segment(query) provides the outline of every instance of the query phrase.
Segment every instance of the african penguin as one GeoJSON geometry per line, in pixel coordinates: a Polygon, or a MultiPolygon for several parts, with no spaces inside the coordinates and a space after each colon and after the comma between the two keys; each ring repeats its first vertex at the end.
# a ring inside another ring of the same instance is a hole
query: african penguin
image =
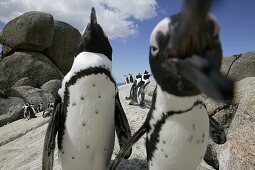
{"type": "MultiPolygon", "coordinates": [[[[121,148],[131,136],[129,124],[121,104],[115,80],[112,74],[112,48],[102,28],[97,22],[95,9],[92,7],[90,20],[83,35],[78,47],[78,52],[75,58],[71,69],[64,78],[62,82],[62,86],[59,90],[56,98],[53,115],[50,120],[46,133],[44,144],[42,164],[43,169],[52,169],[54,158],[55,138],[58,133],[58,146],[60,163],[63,170],[69,170],[73,169],[84,170],[108,170],[110,161],[113,150],[115,138],[115,129],[119,142],[121,148]]],[[[131,153],[131,148],[125,156],[128,158],[131,153]]]]}
{"type": "Polygon", "coordinates": [[[126,100],[131,100],[129,104],[129,105],[133,105],[138,103],[137,96],[137,91],[138,87],[137,86],[142,80],[142,75],[139,73],[136,74],[136,79],[132,85],[130,89],[130,95],[126,97],[126,100]]]}
{"type": "Polygon", "coordinates": [[[28,120],[32,118],[33,118],[37,117],[35,115],[36,113],[33,102],[32,104],[28,103],[25,103],[23,106],[23,118],[28,120]]]}
{"type": "Polygon", "coordinates": [[[144,101],[145,97],[145,90],[147,86],[148,88],[148,84],[150,83],[149,77],[152,76],[145,70],[144,74],[142,76],[141,80],[137,85],[136,91],[138,100],[138,102],[140,105],[140,106],[144,107],[145,105],[144,101]]]}
{"type": "Polygon", "coordinates": [[[38,105],[37,110],[39,112],[41,112],[43,108],[43,103],[41,101],[38,105]]]}
{"type": "Polygon", "coordinates": [[[30,119],[29,113],[30,115],[29,110],[29,103],[25,103],[23,106],[23,118],[26,119],[30,119]]]}
{"type": "Polygon", "coordinates": [[[52,116],[54,109],[54,103],[53,102],[49,102],[47,107],[48,108],[44,110],[42,116],[43,118],[47,117],[52,116]]]}
{"type": "MultiPolygon", "coordinates": [[[[119,153],[112,164],[111,169],[115,169],[121,159],[127,150],[140,138],[146,133],[146,145],[148,168],[151,170],[166,170],[170,169],[181,170],[195,170],[200,163],[206,151],[208,136],[213,131],[209,130],[209,122],[215,122],[212,117],[208,116],[206,108],[200,96],[201,93],[218,100],[226,100],[232,98],[233,92],[233,82],[227,79],[219,73],[219,69],[221,64],[222,54],[218,32],[219,32],[217,20],[208,13],[210,1],[204,0],[186,0],[181,14],[176,15],[166,18],[159,22],[152,32],[150,39],[150,52],[149,59],[152,73],[156,81],[157,85],[153,96],[151,108],[143,125],[131,138],[119,153]]],[[[212,139],[216,142],[223,136],[219,135],[212,135],[212,139]]],[[[221,134],[221,130],[215,123],[212,128],[221,134]]]]}
{"type": "Polygon", "coordinates": [[[37,112],[37,109],[36,111],[35,106],[32,102],[30,105],[30,108],[32,109],[34,116],[37,112]]]}
{"type": "Polygon", "coordinates": [[[129,78],[131,84],[132,83],[134,82],[132,74],[129,74],[129,78]]]}
{"type": "Polygon", "coordinates": [[[125,75],[124,74],[125,83],[128,84],[129,84],[129,80],[127,76],[125,75]]]}

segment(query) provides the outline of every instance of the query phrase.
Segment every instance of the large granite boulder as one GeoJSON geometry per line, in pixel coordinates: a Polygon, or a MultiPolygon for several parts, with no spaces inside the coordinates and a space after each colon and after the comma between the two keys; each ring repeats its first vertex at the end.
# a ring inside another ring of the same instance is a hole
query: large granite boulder
{"type": "Polygon", "coordinates": [[[251,52],[246,52],[238,55],[234,55],[226,57],[223,58],[221,69],[221,72],[229,78],[235,81],[238,81],[244,78],[249,77],[254,77],[255,75],[255,51],[249,51],[251,52]]]}
{"type": "Polygon", "coordinates": [[[38,51],[42,52],[43,51],[51,45],[53,39],[54,31],[54,21],[52,15],[42,12],[35,11],[31,11],[31,12],[24,13],[24,14],[8,22],[4,28],[2,30],[0,34],[0,43],[4,45],[3,52],[3,57],[7,55],[9,53],[19,49],[22,49],[34,51],[38,51]]]}
{"type": "Polygon", "coordinates": [[[62,79],[63,75],[55,65],[44,55],[40,53],[34,52],[25,51],[23,52],[16,52],[13,54],[7,57],[3,58],[3,59],[0,63],[0,89],[6,89],[12,86],[18,81],[23,78],[27,77],[33,82],[34,82],[36,87],[39,87],[50,80],[55,79],[62,79]]]}
{"type": "MultiPolygon", "coordinates": [[[[254,119],[255,121],[255,114],[253,105],[250,104],[255,102],[254,98],[255,94],[255,77],[249,77],[235,83],[234,96],[232,100],[224,103],[215,101],[208,98],[205,100],[206,104],[209,114],[213,116],[220,124],[224,128],[227,135],[227,142],[222,145],[218,145],[212,142],[209,142],[205,159],[206,159],[209,164],[217,169],[217,167],[221,169],[235,169],[233,165],[235,164],[234,161],[236,161],[242,164],[242,168],[236,168],[239,169],[247,169],[248,163],[246,165],[244,164],[246,151],[242,152],[240,150],[247,148],[246,144],[251,144],[252,141],[248,133],[246,137],[242,135],[244,135],[247,129],[255,128],[254,119]],[[240,153],[239,155],[236,153],[239,148],[240,153]]],[[[247,161],[250,161],[251,157],[247,157],[247,161]]]]}
{"type": "Polygon", "coordinates": [[[55,27],[54,28],[54,37],[51,45],[46,51],[47,56],[55,63],[62,73],[66,74],[71,68],[74,58],[78,44],[80,40],[81,36],[80,32],[75,28],[68,24],[67,23],[55,20],[54,23],[55,27]]]}
{"type": "Polygon", "coordinates": [[[50,93],[56,98],[57,94],[58,91],[61,86],[62,81],[61,80],[53,79],[55,80],[51,80],[47,82],[41,86],[41,89],[49,92],[50,93]]]}
{"type": "Polygon", "coordinates": [[[155,80],[151,80],[149,84],[148,85],[148,86],[145,90],[145,94],[149,96],[153,96],[154,91],[156,87],[156,81],[155,80]]]}
{"type": "Polygon", "coordinates": [[[1,55],[2,53],[2,58],[4,58],[4,57],[14,51],[13,50],[11,47],[10,47],[6,45],[3,45],[2,48],[1,55]]]}
{"type": "Polygon", "coordinates": [[[16,97],[10,97],[6,99],[2,98],[0,98],[0,127],[6,124],[14,121],[20,118],[22,115],[23,108],[22,108],[24,104],[24,100],[20,98],[16,97]]]}
{"type": "Polygon", "coordinates": [[[255,154],[254,156],[255,150],[255,141],[254,143],[255,135],[255,87],[255,77],[250,77],[252,78],[247,78],[237,83],[238,91],[244,93],[238,96],[242,96],[239,103],[237,112],[236,112],[229,129],[228,134],[228,139],[226,143],[220,146],[219,145],[219,150],[218,154],[219,162],[220,169],[255,169],[255,154]]]}
{"type": "Polygon", "coordinates": [[[14,97],[18,97],[22,98],[25,102],[32,103],[34,103],[37,108],[38,104],[42,102],[43,103],[43,107],[44,109],[47,108],[47,104],[50,102],[54,102],[55,101],[55,97],[50,93],[47,91],[37,88],[36,88],[29,86],[21,86],[17,87],[13,87],[9,89],[6,92],[8,97],[9,96],[14,97]]]}

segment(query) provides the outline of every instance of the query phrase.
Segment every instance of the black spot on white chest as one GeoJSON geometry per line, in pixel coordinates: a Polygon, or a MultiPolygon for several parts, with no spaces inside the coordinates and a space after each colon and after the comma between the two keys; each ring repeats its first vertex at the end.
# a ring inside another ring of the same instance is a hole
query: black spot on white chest
{"type": "Polygon", "coordinates": [[[168,156],[172,154],[178,153],[178,150],[171,149],[180,147],[190,149],[188,148],[193,148],[198,149],[205,146],[207,141],[208,135],[208,129],[209,125],[207,112],[202,103],[196,102],[191,108],[180,111],[158,111],[161,109],[156,109],[152,112],[149,125],[149,132],[147,136],[147,143],[146,143],[148,155],[148,160],[152,160],[155,155],[160,156],[165,159],[170,157],[168,156]]]}
{"type": "MultiPolygon", "coordinates": [[[[95,142],[102,140],[105,140],[106,143],[104,147],[106,147],[107,143],[111,143],[114,135],[114,117],[115,99],[114,97],[116,92],[115,85],[108,77],[106,80],[106,75],[102,74],[96,74],[83,77],[77,80],[75,84],[71,85],[67,90],[69,91],[69,103],[66,109],[67,113],[66,114],[65,129],[63,137],[63,146],[66,154],[67,149],[71,144],[77,147],[86,149],[88,145],[92,151],[96,148],[95,142]]],[[[71,150],[67,152],[71,152],[71,150]]]]}

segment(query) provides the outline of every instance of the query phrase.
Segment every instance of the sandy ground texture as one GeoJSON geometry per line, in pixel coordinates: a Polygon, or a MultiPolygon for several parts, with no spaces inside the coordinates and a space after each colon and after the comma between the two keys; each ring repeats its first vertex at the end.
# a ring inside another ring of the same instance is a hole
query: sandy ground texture
{"type": "MultiPolygon", "coordinates": [[[[0,169],[3,170],[13,170],[11,169],[26,170],[30,169],[34,170],[41,169],[41,165],[43,142],[47,126],[48,118],[42,118],[42,113],[38,113],[36,118],[29,120],[19,120],[4,126],[0,128],[0,169]]],[[[142,108],[138,106],[132,106],[128,105],[129,101],[124,99],[129,93],[131,85],[127,84],[119,87],[120,99],[127,116],[131,129],[132,135],[141,126],[145,119],[148,112],[151,101],[151,97],[146,95],[146,107],[142,108]]],[[[146,162],[145,137],[144,135],[133,147],[133,151],[131,157],[127,160],[123,160],[116,170],[136,170],[147,169],[146,162]]],[[[210,170],[214,169],[209,166],[203,162],[198,168],[198,170],[210,170]]],[[[55,151],[55,156],[54,169],[59,170],[60,168],[59,164],[57,151],[55,151]]],[[[115,147],[113,152],[112,159],[115,157],[119,150],[119,147],[116,136],[115,141],[115,147]]]]}

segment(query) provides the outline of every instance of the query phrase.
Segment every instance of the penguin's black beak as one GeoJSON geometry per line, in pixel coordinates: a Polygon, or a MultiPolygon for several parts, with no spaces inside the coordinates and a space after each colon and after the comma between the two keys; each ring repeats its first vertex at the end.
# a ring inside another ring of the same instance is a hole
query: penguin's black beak
{"type": "Polygon", "coordinates": [[[206,59],[202,57],[197,55],[192,55],[194,56],[186,58],[184,59],[172,61],[175,59],[171,59],[166,62],[175,62],[180,74],[187,80],[189,81],[195,86],[203,93],[204,93],[208,96],[213,98],[217,100],[227,100],[232,98],[233,94],[233,82],[225,77],[206,59]]]}

